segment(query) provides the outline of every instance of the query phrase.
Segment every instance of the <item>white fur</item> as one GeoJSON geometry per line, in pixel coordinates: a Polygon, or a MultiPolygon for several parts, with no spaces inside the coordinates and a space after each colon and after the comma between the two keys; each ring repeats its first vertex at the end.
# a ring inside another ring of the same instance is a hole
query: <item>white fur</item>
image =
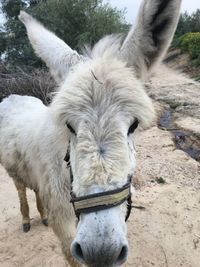
{"type": "MultiPolygon", "coordinates": [[[[38,189],[48,210],[50,223],[61,242],[64,253],[71,266],[80,266],[73,259],[69,251],[75,230],[74,225],[75,219],[70,201],[70,181],[69,172],[63,159],[68,148],[70,139],[70,155],[72,170],[74,177],[73,190],[77,197],[116,188],[123,186],[127,181],[128,175],[133,174],[135,169],[135,151],[132,136],[127,136],[128,129],[135,119],[139,120],[141,128],[150,126],[154,118],[154,109],[151,101],[144,89],[141,80],[156,62],[160,60],[172,37],[177,21],[180,4],[179,0],[169,1],[169,5],[160,9],[165,13],[157,15],[153,26],[148,25],[164,0],[144,0],[140,12],[138,25],[133,34],[131,30],[121,48],[120,37],[111,36],[103,39],[90,51],[84,56],[80,56],[57,37],[46,29],[34,19],[24,12],[20,13],[20,18],[26,26],[29,38],[36,52],[48,65],[55,78],[61,85],[50,106],[46,107],[38,100],[31,97],[11,96],[3,101],[0,105],[0,161],[13,179],[20,179],[27,187],[38,189]],[[152,39],[157,40],[155,36],[156,25],[162,22],[162,16],[172,18],[165,28],[166,37],[161,36],[159,47],[153,47],[152,39]],[[70,133],[67,128],[66,123],[70,124],[76,134],[70,133]],[[152,55],[149,51],[158,51],[152,55]],[[147,48],[147,53],[143,50],[147,48]]],[[[92,267],[109,267],[118,265],[125,261],[127,252],[126,228],[125,221],[125,203],[118,207],[89,214],[81,214],[76,236],[71,248],[73,255],[82,262],[92,267]],[[123,255],[119,253],[125,247],[123,255]]]]}

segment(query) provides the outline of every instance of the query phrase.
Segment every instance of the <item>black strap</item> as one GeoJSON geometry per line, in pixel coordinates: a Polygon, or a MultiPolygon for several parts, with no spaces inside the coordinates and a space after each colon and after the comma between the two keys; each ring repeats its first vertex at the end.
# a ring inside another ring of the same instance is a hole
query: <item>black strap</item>
{"type": "Polygon", "coordinates": [[[131,194],[130,192],[129,198],[127,200],[127,211],[125,219],[126,222],[129,218],[133,207],[132,205],[132,201],[131,194]]]}
{"type": "Polygon", "coordinates": [[[99,193],[87,195],[88,196],[76,197],[73,193],[71,201],[74,207],[75,212],[78,217],[81,213],[88,213],[92,212],[106,209],[117,206],[121,204],[127,200],[130,196],[130,183],[128,183],[122,187],[117,189],[99,193]]]}

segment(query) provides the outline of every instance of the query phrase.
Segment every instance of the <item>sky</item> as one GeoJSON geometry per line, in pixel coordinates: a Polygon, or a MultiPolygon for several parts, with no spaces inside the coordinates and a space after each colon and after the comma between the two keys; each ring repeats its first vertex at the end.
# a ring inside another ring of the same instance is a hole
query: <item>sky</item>
{"type": "MultiPolygon", "coordinates": [[[[112,6],[117,7],[120,9],[126,8],[127,10],[126,16],[125,16],[128,23],[131,23],[135,21],[139,7],[140,4],[142,0],[104,0],[104,2],[109,2],[112,6]]],[[[198,7],[200,10],[200,0],[182,0],[182,5],[181,12],[187,11],[189,13],[195,12],[198,7]]]]}

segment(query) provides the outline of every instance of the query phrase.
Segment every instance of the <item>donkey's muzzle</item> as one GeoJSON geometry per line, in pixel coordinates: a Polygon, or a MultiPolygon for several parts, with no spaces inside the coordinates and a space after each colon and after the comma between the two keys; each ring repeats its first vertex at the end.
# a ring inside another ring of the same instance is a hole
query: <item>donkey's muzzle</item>
{"type": "Polygon", "coordinates": [[[84,242],[80,242],[74,241],[72,244],[71,249],[72,255],[80,262],[90,267],[108,267],[119,266],[123,264],[127,259],[128,252],[128,248],[127,244],[123,243],[115,244],[105,245],[100,248],[99,248],[98,244],[97,246],[90,246],[84,242]]]}
{"type": "Polygon", "coordinates": [[[110,209],[106,209],[88,213],[84,214],[81,214],[77,229],[76,237],[71,246],[71,252],[74,257],[79,261],[85,265],[91,267],[111,267],[118,266],[122,264],[126,261],[128,253],[128,245],[127,241],[126,234],[127,227],[124,219],[125,213],[125,204],[122,204],[122,206],[111,207],[110,209]]]}

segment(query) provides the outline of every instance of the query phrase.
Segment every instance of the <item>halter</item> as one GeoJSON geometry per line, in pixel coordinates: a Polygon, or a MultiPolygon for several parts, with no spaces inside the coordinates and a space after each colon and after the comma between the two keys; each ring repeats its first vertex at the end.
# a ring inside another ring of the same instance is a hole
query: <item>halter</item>
{"type": "Polygon", "coordinates": [[[117,189],[99,193],[91,194],[86,196],[76,197],[74,193],[73,192],[72,183],[73,185],[73,175],[71,167],[69,150],[68,148],[66,155],[64,159],[67,163],[67,167],[68,167],[70,171],[71,189],[71,203],[73,204],[74,212],[79,221],[79,218],[81,213],[89,213],[98,211],[118,206],[119,205],[126,201],[127,203],[127,211],[125,219],[125,221],[127,221],[131,213],[132,208],[133,208],[132,204],[131,193],[131,177],[132,176],[128,177],[128,182],[122,187],[117,189]]]}

